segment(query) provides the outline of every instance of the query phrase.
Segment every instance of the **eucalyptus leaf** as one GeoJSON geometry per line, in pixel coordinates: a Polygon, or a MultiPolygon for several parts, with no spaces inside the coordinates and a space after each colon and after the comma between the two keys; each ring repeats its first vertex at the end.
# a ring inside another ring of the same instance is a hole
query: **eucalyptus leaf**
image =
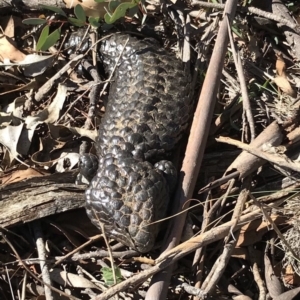
{"type": "Polygon", "coordinates": [[[117,20],[125,16],[128,9],[135,7],[138,4],[130,2],[132,3],[124,2],[126,3],[121,3],[115,10],[111,16],[107,13],[104,17],[105,21],[107,24],[111,24],[115,22],[117,20]]]}
{"type": "Polygon", "coordinates": [[[29,18],[21,21],[23,22],[21,23],[28,25],[41,25],[46,23],[48,22],[44,19],[36,18],[29,18]]]}
{"type": "Polygon", "coordinates": [[[81,5],[77,4],[74,9],[74,13],[78,20],[81,20],[79,21],[85,22],[86,20],[86,16],[85,12],[82,7],[81,5]]]}
{"type": "Polygon", "coordinates": [[[99,22],[99,18],[97,17],[98,18],[93,17],[89,17],[88,20],[89,24],[94,27],[98,28],[101,24],[99,22]]]}
{"type": "Polygon", "coordinates": [[[68,17],[68,21],[73,25],[79,27],[85,26],[86,24],[86,22],[84,21],[78,20],[80,19],[70,17],[69,19],[68,17]]]}
{"type": "Polygon", "coordinates": [[[66,13],[59,7],[47,5],[43,5],[42,4],[38,5],[43,9],[46,9],[52,11],[65,17],[67,17],[66,13]]]}
{"type": "Polygon", "coordinates": [[[43,29],[40,35],[39,39],[37,43],[36,48],[37,51],[41,50],[42,47],[46,40],[49,35],[49,25],[46,25],[43,29]]]}
{"type": "Polygon", "coordinates": [[[48,50],[51,46],[55,45],[55,44],[60,38],[60,33],[61,33],[60,29],[61,28],[57,29],[50,34],[46,39],[43,45],[42,44],[41,50],[44,51],[48,50]]]}
{"type": "MultiPolygon", "coordinates": [[[[103,267],[101,270],[103,275],[104,282],[109,286],[113,285],[114,283],[114,279],[112,269],[107,267],[103,267]]],[[[117,267],[115,267],[115,274],[117,283],[120,283],[122,281],[122,277],[120,269],[117,267]]]]}
{"type": "Polygon", "coordinates": [[[117,0],[114,0],[110,1],[108,5],[108,9],[110,12],[114,12],[117,7],[121,4],[121,2],[117,0]]]}

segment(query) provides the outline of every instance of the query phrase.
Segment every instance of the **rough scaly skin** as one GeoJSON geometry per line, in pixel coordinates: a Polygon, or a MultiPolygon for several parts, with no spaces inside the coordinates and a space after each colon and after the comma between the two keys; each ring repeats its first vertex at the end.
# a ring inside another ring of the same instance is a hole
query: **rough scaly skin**
{"type": "Polygon", "coordinates": [[[87,214],[95,225],[100,227],[99,222],[103,224],[107,235],[140,252],[148,252],[153,246],[161,224],[150,224],[165,217],[170,195],[170,189],[164,173],[173,173],[174,168],[170,162],[161,160],[167,158],[181,138],[190,118],[192,106],[190,94],[190,76],[184,69],[182,62],[160,47],[154,39],[139,40],[129,35],[119,34],[112,36],[103,43],[100,50],[106,70],[110,74],[118,58],[122,54],[114,74],[109,94],[109,99],[96,142],[97,154],[99,158],[99,167],[86,192],[86,204],[87,214]],[[126,46],[123,52],[123,45],[127,42],[126,46]]]}

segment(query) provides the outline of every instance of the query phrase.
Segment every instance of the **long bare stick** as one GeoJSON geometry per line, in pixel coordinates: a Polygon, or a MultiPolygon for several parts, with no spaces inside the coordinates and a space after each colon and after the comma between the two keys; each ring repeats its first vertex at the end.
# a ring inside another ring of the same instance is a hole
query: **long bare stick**
{"type": "MultiPolygon", "coordinates": [[[[202,161],[204,151],[207,140],[208,134],[207,126],[211,124],[219,86],[225,55],[227,50],[228,38],[227,19],[223,18],[219,30],[211,60],[203,86],[194,118],[188,143],[187,149],[180,174],[180,178],[175,198],[175,203],[179,203],[181,208],[185,202],[192,197],[193,192],[202,161]]],[[[172,272],[172,266],[163,272],[159,273],[153,277],[145,299],[148,300],[157,299],[166,299],[167,292],[172,272]]],[[[176,217],[172,223],[172,231],[163,249],[167,251],[177,245],[180,239],[183,227],[185,222],[186,214],[182,214],[180,217],[176,217]]],[[[223,14],[228,16],[231,23],[235,14],[238,0],[228,0],[223,14]]]]}
{"type": "Polygon", "coordinates": [[[229,144],[234,145],[256,156],[266,160],[277,165],[281,167],[286,168],[293,170],[297,172],[300,172],[300,163],[296,161],[294,161],[290,159],[286,156],[285,155],[273,154],[266,152],[257,148],[253,148],[252,146],[230,138],[221,136],[217,138],[216,137],[216,141],[229,144]]]}

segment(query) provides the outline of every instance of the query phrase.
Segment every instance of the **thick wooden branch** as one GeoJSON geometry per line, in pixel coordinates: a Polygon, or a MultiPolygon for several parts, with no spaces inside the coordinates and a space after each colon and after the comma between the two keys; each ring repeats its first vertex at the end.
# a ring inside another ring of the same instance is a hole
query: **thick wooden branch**
{"type": "Polygon", "coordinates": [[[12,184],[0,186],[0,226],[5,227],[19,224],[31,221],[62,212],[83,207],[85,203],[84,196],[84,191],[86,187],[75,185],[75,173],[63,173],[61,174],[55,174],[48,176],[36,177],[12,184]]]}
{"type": "Polygon", "coordinates": [[[40,9],[39,5],[44,5],[57,6],[62,8],[66,8],[66,4],[61,0],[16,0],[8,1],[4,0],[0,0],[0,7],[14,7],[20,10],[24,7],[26,7],[32,9],[40,9]]]}

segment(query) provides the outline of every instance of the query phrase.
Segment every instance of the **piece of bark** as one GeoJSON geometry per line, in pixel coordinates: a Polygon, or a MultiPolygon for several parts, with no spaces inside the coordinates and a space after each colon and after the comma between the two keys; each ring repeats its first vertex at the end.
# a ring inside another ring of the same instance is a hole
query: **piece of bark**
{"type": "Polygon", "coordinates": [[[64,8],[67,6],[66,5],[63,0],[25,0],[21,1],[21,0],[8,1],[4,0],[0,0],[0,7],[11,7],[12,4],[15,7],[20,10],[24,7],[25,7],[33,9],[41,9],[40,5],[56,6],[59,7],[64,8]]]}
{"type": "Polygon", "coordinates": [[[84,194],[85,186],[81,186],[75,185],[75,174],[70,172],[68,173],[55,174],[47,176],[37,177],[15,183],[0,186],[0,226],[5,227],[20,224],[39,219],[44,217],[73,209],[80,208],[85,205],[84,194]]]}
{"type": "MultiPolygon", "coordinates": [[[[40,1],[34,0],[33,1],[27,0],[19,1],[21,0],[8,1],[4,0],[0,0],[0,6],[1,10],[0,12],[2,15],[11,14],[12,8],[20,13],[24,13],[29,12],[36,10],[40,11],[44,8],[40,6],[43,5],[62,8],[63,9],[72,9],[72,11],[77,4],[81,5],[87,16],[94,17],[98,17],[103,18],[107,10],[109,0],[105,0],[98,3],[93,0],[49,0],[45,1],[45,0],[40,1]]],[[[121,0],[121,2],[126,2],[126,0],[121,0]]]]}
{"type": "MultiPolygon", "coordinates": [[[[280,26],[279,22],[277,25],[279,29],[283,32],[286,38],[286,40],[289,45],[291,49],[291,54],[298,60],[296,61],[300,61],[300,35],[293,29],[285,25],[280,26]]],[[[288,9],[280,0],[273,0],[272,3],[272,13],[276,15],[282,17],[282,19],[295,23],[294,19],[292,18],[288,9]]],[[[297,24],[298,26],[299,28],[299,24],[297,24]]]]}
{"type": "Polygon", "coordinates": [[[273,267],[269,258],[267,255],[267,254],[264,255],[265,275],[265,280],[267,288],[269,292],[269,293],[273,299],[278,299],[278,296],[283,293],[283,288],[281,282],[277,277],[274,272],[273,267]]]}
{"type": "Polygon", "coordinates": [[[298,287],[283,293],[276,298],[278,300],[288,300],[297,299],[294,297],[297,297],[299,295],[300,291],[300,287],[298,287]]]}

